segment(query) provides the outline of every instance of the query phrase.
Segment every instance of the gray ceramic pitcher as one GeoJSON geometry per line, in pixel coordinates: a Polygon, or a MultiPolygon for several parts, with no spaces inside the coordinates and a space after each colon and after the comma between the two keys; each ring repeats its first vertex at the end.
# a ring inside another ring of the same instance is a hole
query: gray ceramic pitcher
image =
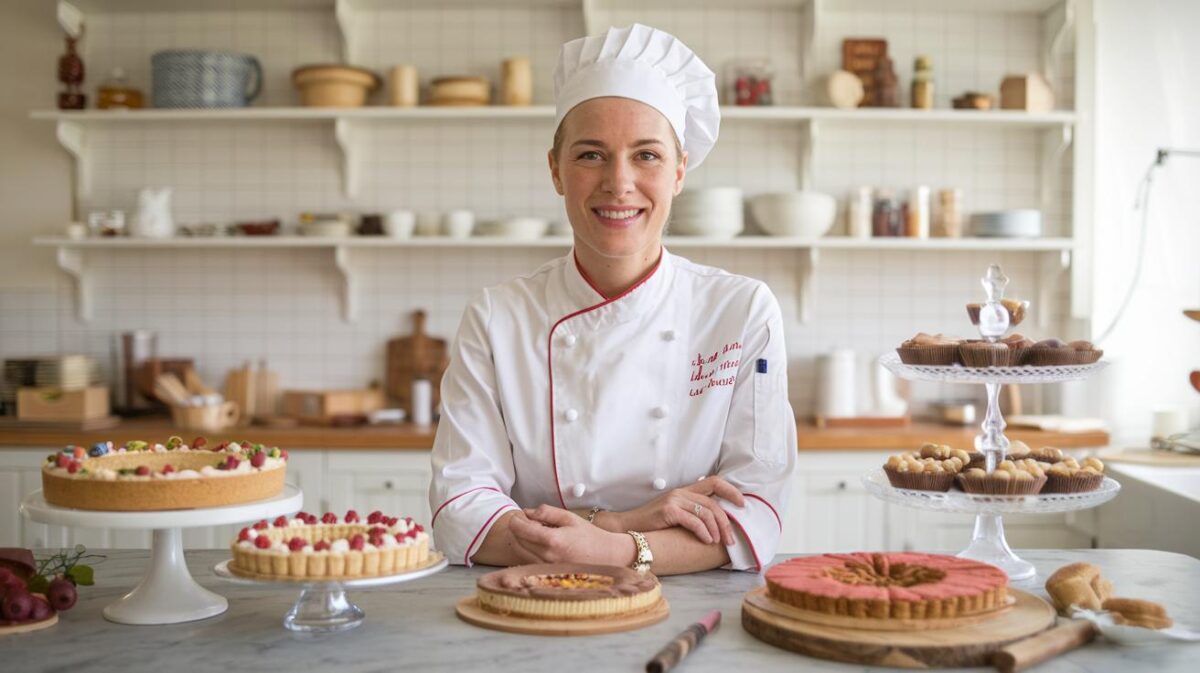
{"type": "Polygon", "coordinates": [[[153,103],[155,108],[213,108],[246,107],[259,95],[262,85],[262,70],[259,61],[253,56],[232,52],[200,50],[165,50],[152,55],[153,103]]]}

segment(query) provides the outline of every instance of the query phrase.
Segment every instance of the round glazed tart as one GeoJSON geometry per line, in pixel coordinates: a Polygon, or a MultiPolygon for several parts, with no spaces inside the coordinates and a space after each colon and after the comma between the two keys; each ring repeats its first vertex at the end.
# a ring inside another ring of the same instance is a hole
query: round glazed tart
{"type": "Polygon", "coordinates": [[[630,615],[653,608],[661,599],[661,585],[654,575],[623,567],[567,563],[516,566],[486,574],[477,580],[477,597],[481,608],[496,613],[536,619],[589,619],[630,615]]]}
{"type": "Polygon", "coordinates": [[[1006,605],[1008,577],[1002,570],[991,565],[951,556],[917,553],[856,553],[852,554],[830,554],[790,559],[769,569],[765,575],[770,598],[798,608],[830,614],[879,619],[938,619],[970,615],[998,609],[1006,605]]]}
{"type": "Polygon", "coordinates": [[[287,451],[256,444],[221,443],[208,450],[206,440],[198,437],[190,447],[177,438],[171,438],[166,445],[135,441],[114,449],[112,442],[97,443],[90,451],[74,446],[49,456],[42,469],[43,494],[49,504],[77,509],[112,511],[145,511],[187,509],[230,505],[267,499],[278,495],[283,489],[286,470],[287,451]]]}
{"type": "Polygon", "coordinates": [[[351,509],[341,521],[333,513],[326,513],[319,521],[315,515],[301,512],[294,518],[279,517],[271,524],[264,520],[249,528],[242,529],[232,544],[233,561],[229,567],[234,574],[261,579],[292,580],[331,579],[352,579],[392,575],[421,568],[430,562],[429,535],[410,518],[387,517],[377,511],[370,514],[364,524],[357,513],[351,509]]]}

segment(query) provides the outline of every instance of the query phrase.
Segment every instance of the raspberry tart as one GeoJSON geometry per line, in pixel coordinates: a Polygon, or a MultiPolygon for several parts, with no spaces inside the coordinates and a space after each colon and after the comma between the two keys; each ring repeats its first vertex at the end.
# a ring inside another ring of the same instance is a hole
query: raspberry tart
{"type": "Polygon", "coordinates": [[[875,619],[939,619],[970,616],[1000,609],[1006,605],[1008,577],[1002,570],[991,565],[952,556],[898,552],[833,554],[794,558],[773,566],[765,575],[768,593],[772,599],[797,608],[826,614],[875,619]]]}
{"type": "Polygon", "coordinates": [[[477,581],[477,597],[481,608],[490,612],[533,619],[575,620],[623,617],[647,611],[658,605],[661,599],[661,585],[654,575],[623,567],[572,563],[553,563],[516,566],[486,574],[477,581]]]}
{"type": "Polygon", "coordinates": [[[428,533],[410,518],[388,517],[378,511],[371,513],[364,522],[353,509],[340,519],[334,513],[326,513],[319,519],[313,514],[300,513],[291,519],[281,516],[270,522],[264,520],[241,530],[232,544],[233,561],[229,566],[231,572],[244,577],[276,580],[353,579],[391,575],[419,569],[428,565],[432,561],[428,533]]]}
{"type": "Polygon", "coordinates": [[[180,437],[172,437],[164,444],[131,441],[118,447],[111,442],[99,442],[90,449],[71,445],[48,457],[42,468],[43,493],[47,502],[57,506],[88,510],[121,511],[176,510],[230,505],[256,501],[277,496],[283,489],[288,455],[286,450],[260,444],[227,442],[211,445],[201,436],[188,445],[180,437]]]}

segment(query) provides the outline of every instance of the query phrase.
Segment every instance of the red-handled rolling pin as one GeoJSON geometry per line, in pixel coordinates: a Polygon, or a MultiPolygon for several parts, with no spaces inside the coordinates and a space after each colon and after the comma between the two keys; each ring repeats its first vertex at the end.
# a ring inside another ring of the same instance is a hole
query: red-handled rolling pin
{"type": "Polygon", "coordinates": [[[717,629],[720,623],[721,615],[720,610],[713,610],[700,621],[691,625],[676,637],[647,663],[645,669],[647,673],[663,673],[674,667],[703,641],[705,637],[717,629]]]}

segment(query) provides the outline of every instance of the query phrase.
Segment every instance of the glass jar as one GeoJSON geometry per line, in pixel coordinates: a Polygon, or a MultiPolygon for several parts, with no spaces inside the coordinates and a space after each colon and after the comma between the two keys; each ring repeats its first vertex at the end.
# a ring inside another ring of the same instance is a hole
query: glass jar
{"type": "Polygon", "coordinates": [[[122,108],[133,109],[140,109],[145,106],[143,93],[139,90],[130,86],[123,68],[114,67],[108,79],[97,88],[97,109],[106,109],[122,108]]]}

